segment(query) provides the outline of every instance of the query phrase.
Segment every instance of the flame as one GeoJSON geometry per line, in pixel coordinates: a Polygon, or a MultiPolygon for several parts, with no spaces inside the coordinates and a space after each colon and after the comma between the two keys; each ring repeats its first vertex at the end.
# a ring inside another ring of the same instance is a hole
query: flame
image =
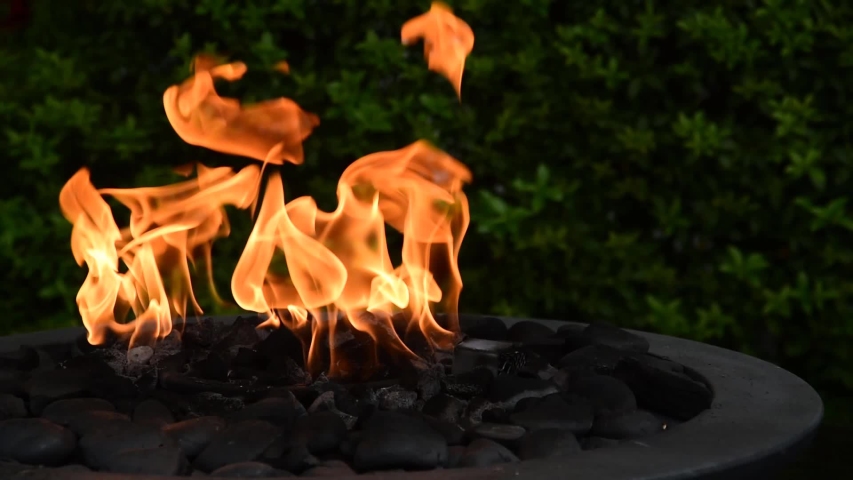
{"type": "MultiPolygon", "coordinates": [[[[284,98],[265,101],[251,106],[242,106],[238,100],[219,96],[214,89],[214,79],[222,79],[233,82],[240,79],[248,69],[244,63],[236,62],[219,65],[213,57],[199,55],[194,62],[194,75],[180,85],[171,86],[165,91],[163,99],[167,117],[177,134],[187,143],[227,153],[251,158],[276,164],[287,162],[301,164],[304,159],[302,143],[319,124],[319,120],[315,115],[305,112],[292,100],[284,98]],[[269,155],[273,149],[278,153],[269,155]]],[[[285,62],[283,68],[280,62],[276,68],[290,70],[285,62]]]]}
{"type": "Polygon", "coordinates": [[[474,43],[474,33],[468,24],[453,14],[451,8],[442,2],[433,2],[429,11],[408,21],[402,26],[401,38],[403,45],[410,45],[422,38],[424,42],[424,55],[428,63],[428,68],[444,76],[451,82],[459,97],[461,98],[461,82],[466,59],[473,49],[474,43]]]}
{"type": "MultiPolygon", "coordinates": [[[[214,298],[219,300],[212,279],[212,244],[231,233],[225,205],[252,211],[256,220],[230,281],[234,302],[245,310],[266,315],[264,326],[289,328],[308,341],[306,360],[312,371],[344,376],[353,374],[339,347],[354,337],[372,339],[373,349],[360,365],[379,362],[378,347],[398,358],[419,361],[404,339],[417,334],[432,348],[451,348],[458,336],[457,308],[463,282],[457,265],[460,247],[469,223],[468,201],[462,190],[472,174],[460,161],[422,140],[401,149],[370,154],[353,162],[342,174],[337,185],[338,208],[331,212],[321,211],[310,196],[287,201],[278,166],[265,173],[268,164],[303,163],[303,143],[320,121],[286,97],[245,107],[238,100],[217,95],[213,80],[237,81],[247,72],[242,62],[223,63],[209,55],[196,57],[192,76],[179,85],[168,87],[163,98],[166,115],[177,134],[188,143],[261,161],[238,171],[187,164],[174,170],[189,179],[172,185],[125,189],[95,189],[87,169],[81,169],[63,186],[59,201],[64,217],[73,224],[71,246],[76,263],[88,265],[88,276],[78,292],[77,303],[91,343],[102,343],[109,331],[129,339],[130,347],[165,337],[189,316],[203,313],[192,287],[193,273],[202,266],[214,298]],[[393,265],[386,236],[386,227],[402,234],[401,262],[393,265]],[[127,227],[119,229],[105,197],[110,197],[130,211],[127,227]],[[438,307],[448,314],[446,323],[440,325],[433,312],[438,307]],[[276,268],[277,255],[284,259],[284,269],[276,268]]],[[[430,68],[447,72],[458,89],[465,57],[474,40],[469,28],[438,3],[429,12],[405,24],[402,37],[425,36],[430,68]],[[465,39],[461,51],[439,34],[449,29],[465,39]]],[[[272,69],[287,74],[291,67],[280,61],[272,69]]]]}

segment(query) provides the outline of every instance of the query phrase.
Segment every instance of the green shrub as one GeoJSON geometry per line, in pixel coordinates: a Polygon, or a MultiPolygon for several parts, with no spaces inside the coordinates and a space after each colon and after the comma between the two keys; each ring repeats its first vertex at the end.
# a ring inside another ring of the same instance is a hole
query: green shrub
{"type": "MultiPolygon", "coordinates": [[[[851,296],[853,292],[853,217],[847,204],[853,169],[853,84],[853,8],[847,2],[799,0],[683,1],[457,0],[451,5],[475,30],[476,43],[465,72],[461,105],[447,81],[426,69],[421,48],[400,46],[399,29],[405,20],[428,9],[427,0],[158,0],[78,2],[35,0],[33,23],[20,32],[5,34],[0,63],[0,149],[4,196],[0,200],[0,268],[6,273],[0,305],[4,332],[77,322],[74,297],[85,273],[73,263],[68,246],[70,227],[59,214],[56,197],[64,181],[80,166],[90,166],[98,186],[154,185],[174,181],[170,168],[193,160],[238,166],[248,163],[183,144],[167,123],[160,98],[166,87],[185,78],[190,57],[199,50],[215,51],[249,63],[246,80],[221,88],[248,101],[286,95],[320,116],[322,123],[306,143],[306,164],[284,167],[288,197],[312,193],[326,209],[334,204],[334,184],[345,166],[366,153],[401,147],[421,137],[431,140],[473,168],[472,227],[463,247],[463,310],[584,320],[600,319],[739,348],[783,364],[819,384],[853,387],[851,296]],[[269,71],[269,66],[284,57],[294,72],[288,78],[269,71]]],[[[245,215],[233,215],[235,234],[217,246],[217,277],[226,293],[229,275],[251,222],[245,215]]]]}

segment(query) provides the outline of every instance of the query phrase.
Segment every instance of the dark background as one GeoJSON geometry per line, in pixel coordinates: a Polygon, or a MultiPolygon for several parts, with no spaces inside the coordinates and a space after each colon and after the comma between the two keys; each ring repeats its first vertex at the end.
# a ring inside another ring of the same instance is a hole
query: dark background
{"type": "MultiPolygon", "coordinates": [[[[821,392],[827,407],[826,424],[814,452],[790,478],[828,478],[834,452],[850,449],[853,395],[853,212],[848,204],[853,174],[853,7],[843,0],[588,0],[458,0],[450,3],[475,31],[476,43],[465,70],[461,105],[447,81],[426,69],[421,46],[405,48],[398,41],[402,22],[430,8],[426,0],[0,0],[0,273],[0,334],[79,324],[74,297],[86,274],[70,256],[70,226],[58,212],[58,190],[79,167],[90,166],[96,187],[156,186],[179,180],[171,168],[192,161],[240,167],[249,160],[220,155],[184,144],[169,126],[162,107],[162,91],[187,77],[190,58],[202,50],[245,61],[250,69],[243,82],[221,86],[220,93],[252,101],[286,95],[320,117],[321,125],[306,142],[306,164],[284,167],[287,197],[311,194],[325,210],[333,209],[336,179],[349,163],[368,153],[399,148],[425,137],[470,166],[476,180],[467,190],[473,220],[460,257],[464,283],[461,311],[614,323],[709,342],[762,357],[804,377],[821,392]],[[286,58],[294,72],[288,77],[270,71],[271,64],[286,58]]],[[[215,245],[216,277],[223,295],[251,224],[246,212],[232,212],[233,235],[215,245]]],[[[209,313],[225,313],[205,300],[209,313]]]]}

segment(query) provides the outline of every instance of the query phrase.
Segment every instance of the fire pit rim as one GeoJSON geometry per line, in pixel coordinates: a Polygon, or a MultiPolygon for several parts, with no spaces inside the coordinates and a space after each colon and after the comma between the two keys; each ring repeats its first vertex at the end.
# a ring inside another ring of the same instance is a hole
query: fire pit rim
{"type": "MultiPolygon", "coordinates": [[[[393,472],[373,474],[375,478],[392,480],[463,480],[517,478],[556,478],[567,475],[576,480],[625,479],[745,478],[771,467],[778,468],[785,459],[809,444],[823,417],[823,404],[815,390],[803,380],[777,366],[754,357],[699,342],[647,332],[630,330],[650,340],[651,352],[671,359],[701,373],[714,389],[715,396],[712,408],[696,417],[661,434],[608,448],[584,452],[574,456],[486,467],[417,472],[393,472]]],[[[85,331],[81,326],[61,329],[0,337],[0,352],[12,350],[22,345],[41,346],[68,344],[85,331]]],[[[72,472],[35,467],[20,473],[22,479],[115,480],[128,476],[99,472],[72,472]]],[[[498,317],[509,326],[520,321],[533,321],[555,328],[566,324],[585,325],[579,322],[538,319],[498,317]]],[[[20,471],[21,466],[0,463],[0,471],[20,471]]],[[[161,480],[180,477],[134,476],[134,480],[161,480]]],[[[212,316],[216,322],[232,323],[236,316],[212,316]]],[[[461,320],[480,318],[484,316],[462,315],[461,320]]],[[[357,476],[346,476],[338,480],[357,480],[357,476]]]]}

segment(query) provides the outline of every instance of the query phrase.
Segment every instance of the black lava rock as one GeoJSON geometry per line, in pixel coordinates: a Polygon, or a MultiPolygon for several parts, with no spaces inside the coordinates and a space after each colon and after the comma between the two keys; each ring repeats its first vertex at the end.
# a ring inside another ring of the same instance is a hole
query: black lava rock
{"type": "Polygon", "coordinates": [[[377,391],[378,407],[383,410],[404,410],[413,408],[417,398],[417,393],[406,389],[398,385],[382,388],[377,391]]]}
{"type": "Polygon", "coordinates": [[[634,358],[626,358],[618,364],[613,375],[625,382],[632,389],[640,407],[659,412],[680,420],[688,420],[711,406],[713,399],[713,393],[705,384],[695,380],[684,373],[679,373],[670,369],[661,368],[663,364],[659,361],[653,363],[634,358]]]}
{"type": "Polygon", "coordinates": [[[161,428],[169,424],[174,423],[175,419],[172,413],[167,406],[157,399],[148,399],[138,404],[133,411],[133,422],[141,424],[146,424],[161,428]]]}
{"type": "Polygon", "coordinates": [[[596,418],[589,435],[600,437],[615,439],[635,439],[649,436],[663,431],[666,425],[665,421],[650,412],[642,410],[637,410],[626,414],[614,417],[602,417],[596,418]]]}
{"type": "Polygon", "coordinates": [[[311,454],[321,454],[337,449],[339,445],[347,436],[348,432],[347,427],[343,420],[333,412],[326,411],[314,413],[302,417],[297,420],[293,430],[293,439],[305,445],[311,454]]]}
{"type": "Polygon", "coordinates": [[[609,416],[620,415],[635,410],[637,406],[637,401],[631,389],[623,382],[613,377],[595,374],[582,374],[569,381],[564,394],[577,396],[586,399],[592,406],[596,416],[609,416]]]}
{"type": "Polygon", "coordinates": [[[210,473],[211,477],[234,478],[260,478],[293,476],[291,473],[277,469],[265,463],[251,461],[253,462],[241,462],[228,465],[219,468],[210,473]]]}
{"type": "Polygon", "coordinates": [[[492,403],[498,405],[507,410],[513,409],[516,403],[523,398],[534,397],[543,397],[558,391],[556,385],[549,381],[536,378],[527,378],[512,376],[499,376],[493,381],[487,398],[492,403]]]}
{"type": "Polygon", "coordinates": [[[273,331],[263,340],[256,345],[255,350],[266,358],[268,362],[285,358],[289,358],[293,360],[300,366],[304,366],[303,358],[304,358],[302,342],[287,328],[280,328],[273,331]]]}
{"type": "Polygon", "coordinates": [[[211,416],[207,416],[187,420],[180,422],[171,424],[163,428],[163,432],[180,446],[183,451],[189,458],[193,458],[201,452],[219,432],[225,429],[226,423],[222,418],[211,416]]]}
{"type": "Polygon", "coordinates": [[[261,420],[246,420],[234,424],[217,433],[196,458],[194,462],[195,467],[207,472],[212,471],[229,464],[248,461],[253,461],[261,457],[269,446],[281,438],[282,432],[280,428],[268,422],[261,420]]]}
{"type": "Polygon", "coordinates": [[[456,464],[456,467],[484,467],[506,463],[514,463],[519,461],[518,457],[505,447],[496,442],[483,438],[475,440],[466,447],[465,451],[456,464]]]}
{"type": "Polygon", "coordinates": [[[475,338],[498,341],[503,341],[507,339],[508,330],[506,324],[500,319],[493,317],[480,317],[475,319],[466,319],[462,326],[462,331],[469,336],[475,338]]]}
{"type": "Polygon", "coordinates": [[[558,394],[548,396],[524,410],[510,415],[511,423],[522,426],[531,431],[542,429],[560,429],[569,431],[577,435],[583,435],[592,427],[594,416],[592,407],[588,402],[577,399],[571,399],[567,401],[558,394]]]}
{"type": "Polygon", "coordinates": [[[467,372],[446,376],[442,381],[442,391],[450,395],[464,399],[468,399],[477,396],[483,396],[488,392],[495,377],[491,371],[485,368],[476,368],[467,372]]]}
{"type": "Polygon", "coordinates": [[[377,412],[365,422],[363,435],[355,448],[353,462],[355,468],[360,471],[371,470],[381,470],[398,468],[411,469],[429,469],[444,464],[447,459],[447,445],[444,437],[428,425],[422,418],[395,412],[377,412]]]}
{"type": "Polygon", "coordinates": [[[227,380],[229,368],[228,362],[224,359],[222,355],[216,352],[211,352],[204,358],[192,364],[190,370],[193,375],[204,379],[222,381],[227,380]]]}
{"type": "Polygon", "coordinates": [[[521,439],[518,451],[521,460],[528,460],[567,456],[581,451],[581,447],[577,439],[574,434],[567,430],[557,429],[541,429],[530,432],[521,439]]]}
{"type": "Polygon", "coordinates": [[[98,468],[103,471],[128,474],[145,475],[162,475],[166,476],[181,475],[189,470],[189,464],[181,449],[173,445],[156,447],[127,449],[116,452],[114,456],[104,459],[98,468]]]}
{"type": "Polygon", "coordinates": [[[176,447],[178,446],[158,429],[154,427],[127,422],[123,427],[104,430],[99,430],[86,434],[80,439],[79,446],[87,465],[96,469],[115,468],[115,458],[119,453],[127,450],[148,449],[155,449],[163,447],[176,447]]]}
{"type": "Polygon", "coordinates": [[[0,458],[11,459],[21,463],[36,465],[55,465],[60,464],[70,457],[75,449],[77,443],[74,434],[69,430],[45,419],[35,418],[17,418],[0,421],[0,458]]]}
{"type": "Polygon", "coordinates": [[[27,410],[24,401],[18,397],[10,394],[0,393],[0,421],[13,418],[22,418],[27,416],[27,410]]]}
{"type": "Polygon", "coordinates": [[[454,423],[458,422],[465,410],[467,402],[461,399],[445,394],[440,394],[433,397],[425,403],[421,410],[424,414],[443,421],[454,423]]]}

